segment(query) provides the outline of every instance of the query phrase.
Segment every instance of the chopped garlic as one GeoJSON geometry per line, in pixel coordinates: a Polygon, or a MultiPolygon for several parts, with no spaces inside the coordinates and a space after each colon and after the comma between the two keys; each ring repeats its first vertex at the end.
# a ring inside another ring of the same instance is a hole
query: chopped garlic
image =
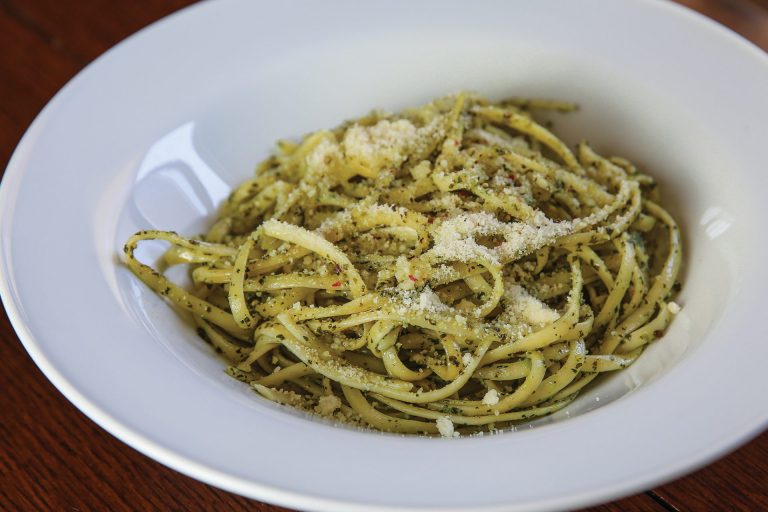
{"type": "Polygon", "coordinates": [[[482,402],[484,405],[491,406],[495,405],[499,403],[499,398],[498,393],[495,389],[491,389],[483,396],[482,402]]]}
{"type": "Polygon", "coordinates": [[[442,437],[459,437],[459,433],[454,431],[454,426],[452,420],[447,416],[441,416],[436,421],[437,427],[442,437]]]}

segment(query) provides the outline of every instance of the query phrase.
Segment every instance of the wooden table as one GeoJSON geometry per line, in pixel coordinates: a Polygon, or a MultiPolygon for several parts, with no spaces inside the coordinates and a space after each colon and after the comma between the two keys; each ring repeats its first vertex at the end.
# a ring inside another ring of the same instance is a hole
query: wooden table
{"type": "MultiPolygon", "coordinates": [[[[55,390],[25,353],[4,312],[0,318],[0,467],[0,509],[18,511],[174,510],[197,511],[279,511],[284,509],[249,500],[187,478],[134,451],[91,422],[55,390]]],[[[83,0],[73,1],[41,0],[0,0],[0,163],[3,169],[25,129],[53,94],[89,62],[129,34],[192,2],[188,0],[83,0]]],[[[588,509],[593,512],[626,511],[653,511],[768,510],[768,431],[732,454],[695,473],[671,483],[625,499],[588,509]]],[[[768,51],[768,0],[686,0],[681,2],[727,25],[768,51]]]]}

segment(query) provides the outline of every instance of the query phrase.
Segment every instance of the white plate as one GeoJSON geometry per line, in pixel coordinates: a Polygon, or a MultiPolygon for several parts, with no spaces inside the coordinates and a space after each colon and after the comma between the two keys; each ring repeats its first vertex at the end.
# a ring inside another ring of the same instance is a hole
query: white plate
{"type": "Polygon", "coordinates": [[[2,299],[25,347],[52,382],[92,419],[131,446],[181,472],[236,493],[297,508],[323,510],[545,510],[576,507],[639,491],[702,465],[758,433],[768,422],[765,369],[768,347],[763,307],[767,278],[765,137],[768,132],[768,59],[762,52],[711,21],[667,2],[606,0],[518,2],[406,1],[366,3],[206,1],[134,35],[84,70],[55,97],[29,129],[11,160],[0,190],[2,277],[2,299]],[[631,368],[604,381],[555,418],[535,428],[494,436],[450,440],[400,437],[356,431],[323,423],[268,403],[223,373],[223,365],[175,314],[117,263],[116,253],[133,230],[154,226],[195,234],[231,186],[247,177],[275,139],[329,126],[378,106],[394,110],[461,89],[472,89],[493,97],[508,95],[556,97],[580,102],[584,110],[557,123],[570,140],[587,136],[598,149],[633,158],[661,179],[667,202],[684,227],[686,258],[683,310],[667,334],[631,368]]]}

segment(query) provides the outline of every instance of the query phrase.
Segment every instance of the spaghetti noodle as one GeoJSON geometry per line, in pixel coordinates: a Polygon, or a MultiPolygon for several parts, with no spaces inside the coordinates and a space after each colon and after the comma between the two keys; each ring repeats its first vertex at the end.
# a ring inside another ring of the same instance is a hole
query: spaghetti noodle
{"type": "Polygon", "coordinates": [[[624,368],[636,360],[646,345],[662,334],[679,308],[672,302],[681,256],[680,232],[673,218],[660,206],[656,183],[623,158],[604,158],[583,141],[574,152],[531,114],[542,109],[569,111],[576,107],[565,102],[508,100],[496,103],[463,92],[396,115],[376,112],[332,130],[313,133],[298,143],[279,141],[277,153],[259,164],[254,177],[233,190],[208,234],[195,240],[164,231],[141,231],[125,243],[126,264],[151,289],[191,313],[199,334],[227,359],[231,376],[249,384],[265,398],[337,419],[391,432],[454,435],[502,428],[562,409],[599,374],[624,368]],[[172,245],[164,256],[164,265],[190,264],[193,287],[188,291],[133,256],[138,242],[161,239],[172,245]]]}

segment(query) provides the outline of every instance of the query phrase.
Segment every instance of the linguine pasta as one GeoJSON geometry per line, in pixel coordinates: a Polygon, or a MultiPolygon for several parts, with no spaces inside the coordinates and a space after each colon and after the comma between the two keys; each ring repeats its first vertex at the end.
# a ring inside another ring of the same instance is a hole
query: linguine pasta
{"type": "Polygon", "coordinates": [[[573,111],[573,104],[541,100],[492,102],[464,92],[396,115],[376,112],[332,130],[314,132],[298,143],[279,141],[277,153],[258,165],[255,176],[232,191],[207,235],[194,239],[163,231],[141,231],[125,243],[126,264],[148,287],[191,314],[199,334],[227,359],[231,376],[251,385],[262,397],[341,421],[397,433],[455,435],[503,428],[562,409],[601,373],[619,370],[634,362],[648,343],[661,336],[679,307],[669,299],[674,292],[681,256],[680,232],[673,218],[660,206],[656,183],[623,158],[604,158],[583,141],[573,151],[531,115],[540,110],[573,111]],[[133,256],[138,244],[148,239],[171,243],[162,265],[190,264],[193,287],[185,290],[133,256]]]}

